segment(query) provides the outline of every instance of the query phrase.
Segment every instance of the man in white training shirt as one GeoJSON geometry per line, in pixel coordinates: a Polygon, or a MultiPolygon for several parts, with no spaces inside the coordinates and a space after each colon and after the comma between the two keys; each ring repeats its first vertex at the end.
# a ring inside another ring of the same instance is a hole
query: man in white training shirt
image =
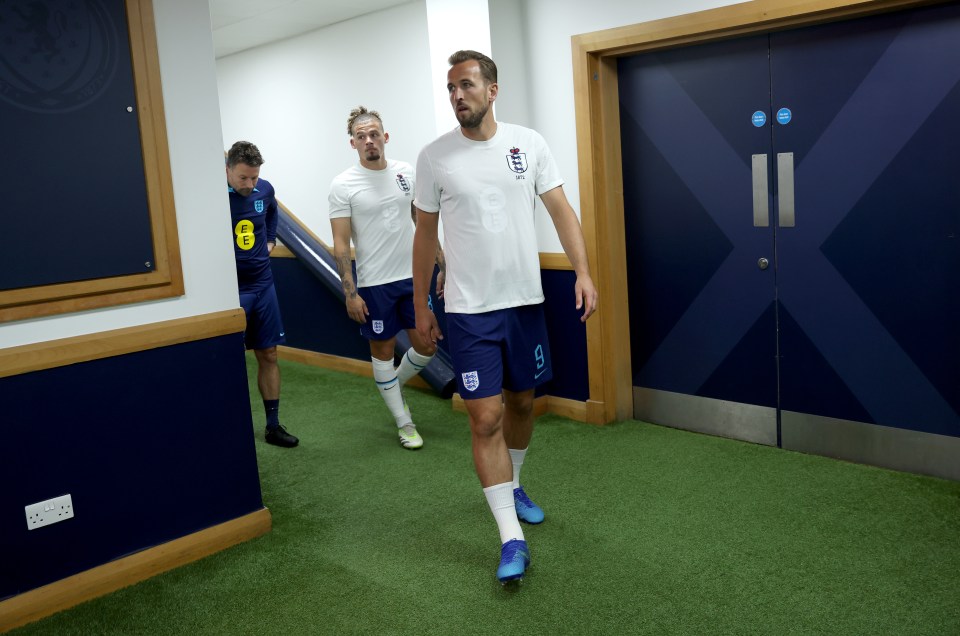
{"type": "Polygon", "coordinates": [[[597,309],[597,293],[590,276],[583,236],[578,220],[563,191],[562,180],[543,137],[531,129],[495,121],[491,107],[498,93],[496,64],[488,57],[474,51],[458,51],[449,58],[448,96],[460,126],[427,145],[418,156],[415,205],[418,217],[414,245],[414,299],[417,329],[424,341],[433,342],[443,337],[428,304],[429,287],[438,240],[438,216],[442,215],[447,261],[445,295],[448,341],[460,393],[469,413],[475,467],[489,505],[497,523],[502,546],[497,576],[501,582],[522,578],[531,556],[518,520],[533,524],[543,522],[544,512],[526,496],[518,478],[532,434],[534,388],[552,377],[544,314],[535,223],[535,197],[542,199],[577,276],[574,293],[577,310],[583,308],[583,322],[597,309]]]}
{"type": "Polygon", "coordinates": [[[389,139],[378,113],[361,106],[351,111],[348,121],[350,144],[359,154],[359,163],[339,174],[332,182],[329,197],[329,207],[334,245],[334,254],[346,300],[346,309],[350,318],[360,324],[361,334],[369,341],[375,382],[379,391],[396,422],[400,444],[406,449],[422,448],[423,440],[415,426],[401,392],[403,385],[429,363],[436,351],[435,343],[423,340],[415,329],[415,316],[412,300],[412,247],[413,243],[412,198],[415,185],[413,169],[408,163],[386,159],[385,146],[389,139]],[[406,351],[399,366],[394,368],[396,333],[406,328],[413,346],[406,351]],[[351,238],[355,246],[358,284],[354,283],[350,249],[351,238]]]}

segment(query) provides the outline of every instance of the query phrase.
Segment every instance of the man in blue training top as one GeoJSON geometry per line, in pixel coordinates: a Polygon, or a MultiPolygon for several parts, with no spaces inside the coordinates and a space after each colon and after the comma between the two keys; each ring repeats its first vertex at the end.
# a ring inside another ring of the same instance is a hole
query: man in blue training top
{"type": "Polygon", "coordinates": [[[269,255],[276,243],[277,207],[274,190],[271,184],[259,178],[260,167],[264,161],[257,147],[250,142],[238,141],[228,151],[226,166],[229,200],[233,226],[235,253],[240,302],[246,314],[245,344],[248,349],[253,349],[258,363],[258,385],[266,413],[265,439],[268,443],[283,447],[297,447],[298,438],[288,433],[279,422],[280,376],[276,346],[285,341],[278,301],[273,281],[269,255]]]}

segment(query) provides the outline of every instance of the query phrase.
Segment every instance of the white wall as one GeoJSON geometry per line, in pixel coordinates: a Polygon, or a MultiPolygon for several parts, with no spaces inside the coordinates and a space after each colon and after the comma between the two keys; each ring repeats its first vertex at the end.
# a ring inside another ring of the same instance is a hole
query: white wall
{"type": "Polygon", "coordinates": [[[437,136],[444,134],[459,125],[451,107],[447,88],[448,58],[454,52],[460,50],[474,50],[490,56],[492,51],[489,18],[489,8],[487,0],[426,0],[427,23],[430,46],[430,74],[433,93],[433,108],[435,116],[435,131],[437,136]]]}
{"type": "Polygon", "coordinates": [[[332,244],[327,202],[329,186],[333,177],[359,160],[356,151],[350,147],[346,124],[350,110],[360,104],[380,112],[390,139],[386,149],[387,157],[415,164],[421,146],[436,137],[430,75],[430,58],[425,4],[421,0],[339,23],[298,37],[220,58],[217,65],[225,148],[240,138],[257,144],[266,160],[260,175],[275,186],[278,198],[328,244],[332,244]]]}
{"type": "Polygon", "coordinates": [[[528,127],[536,128],[532,115],[532,104],[529,91],[530,83],[528,78],[530,54],[528,49],[526,2],[514,0],[489,0],[489,14],[491,45],[491,56],[498,65],[498,83],[503,89],[498,95],[495,105],[495,113],[498,120],[528,127]]]}
{"type": "Polygon", "coordinates": [[[183,297],[32,320],[0,324],[0,348],[33,343],[208,313],[239,307],[228,205],[225,190],[215,66],[209,14],[207,3],[194,0],[154,0],[161,76],[182,262],[186,292],[183,297]]]}
{"type": "MultiPolygon", "coordinates": [[[[380,111],[391,138],[386,155],[414,163],[421,147],[455,122],[447,103],[436,96],[438,87],[445,85],[446,57],[458,47],[485,50],[483,26],[453,11],[457,7],[475,14],[477,7],[488,6],[490,50],[499,70],[500,93],[494,110],[498,119],[532,127],[544,134],[566,179],[565,192],[579,215],[579,192],[572,71],[571,36],[737,3],[729,0],[594,0],[421,0],[367,15],[284,41],[222,58],[217,63],[225,143],[245,138],[259,145],[267,161],[261,173],[277,187],[278,197],[325,241],[331,241],[325,200],[330,179],[357,159],[348,144],[344,122],[350,109],[360,103],[380,111]]],[[[537,220],[540,252],[563,251],[542,205],[537,220]]]]}
{"type": "MultiPolygon", "coordinates": [[[[742,0],[650,0],[642,2],[634,0],[524,0],[518,3],[507,0],[491,0],[491,17],[494,59],[498,65],[501,77],[499,102],[507,102],[513,87],[508,79],[515,75],[530,81],[523,89],[528,103],[530,122],[525,124],[538,130],[546,139],[565,179],[564,191],[578,214],[580,206],[573,84],[571,36],[634,24],[738,3],[742,0]],[[501,29],[510,29],[516,10],[511,4],[522,4],[522,35],[515,42],[506,42],[495,34],[501,29]],[[523,72],[513,68],[520,64],[526,67],[523,72]]],[[[543,252],[558,252],[563,251],[548,217],[541,206],[537,220],[539,250],[543,252]]],[[[505,121],[510,121],[503,108],[497,115],[505,121]]],[[[523,112],[511,108],[510,114],[523,112]]]]}

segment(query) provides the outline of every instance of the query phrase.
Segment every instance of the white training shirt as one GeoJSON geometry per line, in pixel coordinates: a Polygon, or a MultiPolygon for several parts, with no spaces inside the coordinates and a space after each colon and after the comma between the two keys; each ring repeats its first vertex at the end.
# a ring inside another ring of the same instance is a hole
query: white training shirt
{"type": "Polygon", "coordinates": [[[414,226],[411,216],[411,204],[415,183],[412,165],[402,161],[388,160],[385,170],[372,170],[358,164],[344,171],[333,180],[328,198],[330,219],[350,217],[352,239],[356,252],[358,287],[371,287],[412,277],[412,253],[414,226]]]}
{"type": "Polygon", "coordinates": [[[441,214],[446,264],[445,308],[448,313],[478,313],[543,302],[538,249],[535,228],[535,204],[537,196],[564,184],[544,138],[535,130],[498,121],[496,134],[487,141],[473,141],[464,136],[459,127],[441,136],[422,150],[418,159],[415,205],[424,212],[441,214]]]}

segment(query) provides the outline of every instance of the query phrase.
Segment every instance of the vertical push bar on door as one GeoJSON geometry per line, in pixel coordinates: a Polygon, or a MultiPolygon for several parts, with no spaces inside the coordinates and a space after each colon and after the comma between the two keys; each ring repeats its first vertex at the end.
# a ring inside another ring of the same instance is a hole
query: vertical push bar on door
{"type": "Polygon", "coordinates": [[[769,227],[767,158],[767,154],[753,154],[752,159],[753,212],[753,223],[754,227],[769,227]]]}
{"type": "Polygon", "coordinates": [[[792,153],[777,153],[778,183],[778,227],[795,227],[794,182],[794,157],[792,153]]]}

